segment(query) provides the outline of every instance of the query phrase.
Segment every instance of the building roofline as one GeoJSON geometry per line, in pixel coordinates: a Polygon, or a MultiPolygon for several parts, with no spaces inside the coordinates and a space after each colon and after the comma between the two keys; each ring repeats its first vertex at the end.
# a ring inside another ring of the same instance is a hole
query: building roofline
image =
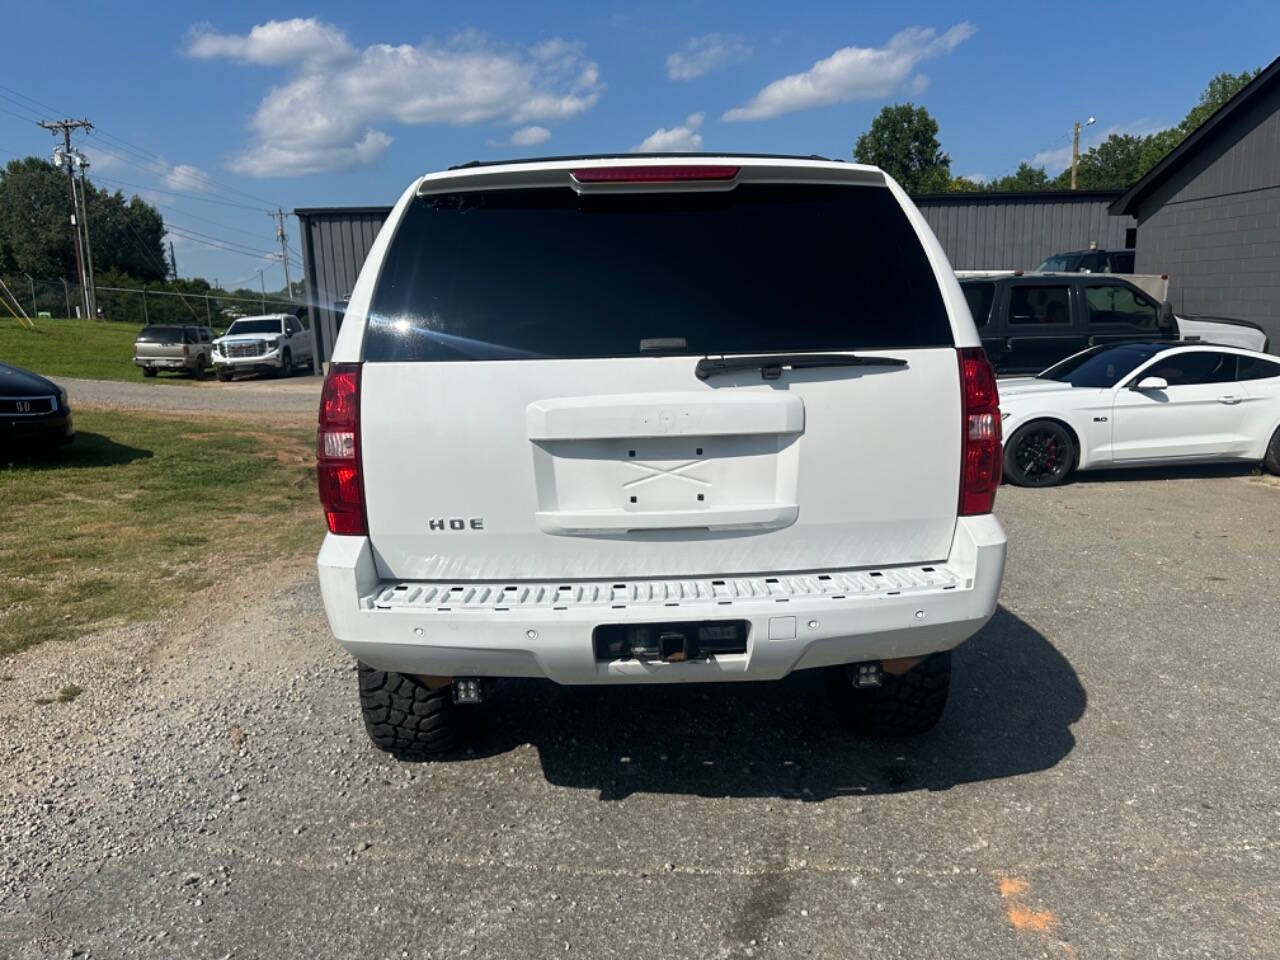
{"type": "Polygon", "coordinates": [[[1113,200],[1125,192],[1121,189],[1081,189],[1076,190],[964,191],[953,191],[917,194],[911,196],[912,201],[933,203],[944,202],[960,203],[967,202],[994,202],[1014,200],[1046,201],[1085,200],[1113,200]]]}
{"type": "Polygon", "coordinates": [[[298,217],[309,217],[319,215],[334,215],[375,214],[388,215],[393,208],[392,205],[371,205],[369,206],[339,206],[305,207],[296,208],[291,212],[298,217]]]}
{"type": "Polygon", "coordinates": [[[1246,85],[1168,153],[1145,175],[1109,207],[1111,214],[1135,214],[1140,203],[1169,176],[1186,164],[1187,160],[1266,88],[1280,77],[1280,57],[1277,57],[1246,85]]]}

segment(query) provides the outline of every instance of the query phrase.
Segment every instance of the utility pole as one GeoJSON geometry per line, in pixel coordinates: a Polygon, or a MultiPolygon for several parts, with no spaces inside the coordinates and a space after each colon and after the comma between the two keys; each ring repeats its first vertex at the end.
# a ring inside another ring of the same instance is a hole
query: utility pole
{"type": "Polygon", "coordinates": [[[174,245],[172,240],[170,240],[169,245],[170,257],[172,276],[174,280],[178,279],[178,274],[176,262],[176,255],[174,251],[174,245]]]}
{"type": "Polygon", "coordinates": [[[292,290],[289,269],[289,260],[286,233],[284,227],[284,219],[286,215],[279,207],[275,213],[268,212],[268,216],[277,222],[277,238],[280,243],[282,252],[282,260],[287,298],[292,300],[292,290]]]}
{"type": "Polygon", "coordinates": [[[265,295],[265,289],[264,270],[260,268],[258,271],[260,279],[260,288],[262,296],[261,307],[263,314],[266,314],[265,295]]]}
{"type": "Polygon", "coordinates": [[[39,126],[50,131],[55,137],[61,132],[63,139],[63,152],[55,151],[55,156],[60,166],[65,163],[68,176],[69,191],[72,207],[71,217],[77,266],[81,284],[81,300],[85,316],[89,315],[90,303],[85,274],[79,219],[77,215],[77,203],[74,173],[71,162],[70,134],[73,129],[91,130],[94,126],[86,119],[77,120],[66,119],[59,121],[38,121],[39,126]]]}
{"type": "Polygon", "coordinates": [[[96,295],[96,286],[87,209],[88,198],[86,172],[89,165],[88,159],[81,153],[77,151],[74,156],[80,171],[80,193],[84,248],[88,282],[86,287],[89,297],[90,316],[96,318],[97,314],[96,295]]]}
{"type": "MultiPolygon", "coordinates": [[[[1071,167],[1070,190],[1077,190],[1077,179],[1079,156],[1079,140],[1082,124],[1079,120],[1074,123],[1071,167]]],[[[1097,121],[1091,115],[1083,126],[1088,126],[1093,124],[1097,121]]]]}

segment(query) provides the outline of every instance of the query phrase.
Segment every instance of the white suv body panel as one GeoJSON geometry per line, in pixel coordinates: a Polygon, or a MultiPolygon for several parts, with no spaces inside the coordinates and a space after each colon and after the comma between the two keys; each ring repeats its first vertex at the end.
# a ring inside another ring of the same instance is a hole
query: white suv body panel
{"type": "Polygon", "coordinates": [[[564,684],[777,678],[797,668],[923,654],[956,646],[982,626],[994,611],[1004,566],[1005,536],[992,515],[957,518],[962,420],[957,348],[981,346],[963,293],[933,232],[899,186],[876,168],[824,161],[701,156],[554,161],[455,170],[424,177],[406,189],[382,228],[355,285],[333,353],[334,363],[360,363],[371,306],[395,231],[418,195],[550,185],[605,192],[677,192],[706,185],[576,185],[568,171],[594,165],[741,165],[740,182],[830,184],[890,192],[909,222],[937,283],[955,346],[855,351],[859,356],[906,358],[908,365],[864,371],[790,370],[783,381],[764,381],[758,368],[695,380],[691,355],[444,362],[363,361],[360,390],[362,473],[370,536],[328,536],[319,558],[322,593],[334,634],[350,653],[378,669],[448,676],[547,676],[564,684]],[[417,597],[456,583],[469,596],[556,582],[565,590],[625,583],[719,582],[725,578],[867,576],[935,577],[947,581],[914,589],[738,599],[730,612],[721,599],[692,593],[675,608],[666,602],[573,606],[378,609],[375,595],[400,586],[417,597]],[[686,663],[596,662],[591,631],[599,624],[730,618],[752,623],[747,654],[686,663]]]}
{"type": "MultiPolygon", "coordinates": [[[[960,518],[945,562],[928,566],[930,574],[942,573],[946,582],[909,586],[896,579],[893,590],[749,597],[728,602],[712,597],[643,603],[578,605],[559,610],[553,601],[516,608],[499,600],[489,607],[459,608],[429,606],[378,609],[377,596],[401,585],[379,577],[369,538],[328,535],[317,559],[321,590],[333,635],[350,654],[377,669],[432,676],[543,677],[565,684],[658,683],[780,679],[795,670],[853,662],[917,656],[954,648],[982,627],[995,611],[1004,567],[1007,539],[994,515],[960,518]],[[591,632],[599,624],[668,622],[672,620],[747,619],[751,625],[746,653],[683,663],[596,660],[591,632]]],[[[922,566],[905,572],[920,581],[922,566]]],[[[892,577],[893,567],[872,573],[892,577]]],[[[406,589],[422,589],[426,584],[406,584],[406,589]]]]}

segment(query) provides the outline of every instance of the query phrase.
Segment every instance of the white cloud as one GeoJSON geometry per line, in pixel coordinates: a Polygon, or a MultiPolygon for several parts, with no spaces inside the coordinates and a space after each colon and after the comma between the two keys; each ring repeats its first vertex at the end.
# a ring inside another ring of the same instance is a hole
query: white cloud
{"type": "Polygon", "coordinates": [[[259,65],[276,65],[305,61],[323,60],[348,56],[353,51],[340,29],[313,18],[295,18],[283,21],[274,20],[255,26],[245,35],[215,33],[207,23],[195,26],[188,33],[187,54],[196,59],[226,58],[259,65]]]}
{"type": "Polygon", "coordinates": [[[597,65],[584,57],[580,45],[556,37],[526,49],[502,46],[476,33],[465,33],[444,44],[429,40],[416,45],[376,44],[357,51],[336,28],[315,20],[267,23],[244,36],[198,33],[187,49],[192,56],[223,57],[251,63],[284,63],[284,53],[269,42],[292,31],[306,49],[291,59],[297,66],[293,77],[267,91],[250,122],[257,140],[230,162],[231,169],[250,176],[287,176],[341,170],[377,163],[393,140],[380,126],[384,123],[469,125],[488,121],[524,126],[525,146],[541,141],[533,130],[537,123],[569,119],[594,107],[604,89],[597,65]]]}
{"type": "Polygon", "coordinates": [[[551,137],[551,131],[544,127],[534,125],[520,128],[514,131],[510,138],[510,144],[514,146],[533,146],[547,142],[551,137]]]}
{"type": "MultiPolygon", "coordinates": [[[[1096,147],[1112,135],[1124,135],[1147,136],[1165,129],[1167,125],[1158,123],[1144,118],[1127,124],[1111,126],[1102,131],[1093,133],[1089,132],[1092,128],[1083,128],[1079,150],[1082,156],[1092,147],[1096,147]]],[[[1048,175],[1055,176],[1070,166],[1072,151],[1069,130],[1066,138],[1068,142],[1063,146],[1037,152],[1029,161],[1031,166],[1043,167],[1048,175]]]]}
{"type": "Polygon", "coordinates": [[[355,143],[328,146],[312,145],[304,147],[263,142],[253,145],[231,161],[229,167],[235,172],[256,177],[287,176],[300,176],[369,166],[379,161],[394,140],[382,131],[370,129],[355,143]]]}
{"type": "Polygon", "coordinates": [[[728,65],[744,61],[752,55],[752,47],[740,36],[713,33],[689,39],[683,49],[670,53],[666,60],[668,77],[672,80],[691,80],[728,65]]]}
{"type": "Polygon", "coordinates": [[[959,179],[963,179],[978,184],[984,184],[988,183],[990,179],[985,173],[976,172],[967,174],[960,175],[959,179]]]}
{"type": "Polygon", "coordinates": [[[195,165],[187,164],[178,164],[168,168],[163,177],[164,185],[172,190],[195,191],[203,192],[212,189],[207,173],[195,165]]]}
{"type": "Polygon", "coordinates": [[[688,152],[701,150],[703,137],[697,132],[706,117],[702,112],[688,115],[683,124],[669,129],[659,128],[632,149],[632,152],[688,152]]]}
{"type": "Polygon", "coordinates": [[[91,145],[83,145],[81,149],[88,161],[90,171],[105,172],[114,169],[119,169],[123,164],[122,160],[117,154],[105,152],[91,145]]]}
{"type": "Polygon", "coordinates": [[[949,52],[977,31],[973,25],[963,21],[939,35],[935,29],[913,27],[897,33],[883,48],[845,47],[813,65],[809,70],[782,78],[764,87],[745,105],[728,111],[722,118],[728,122],[767,119],[793,112],[847,101],[887,97],[900,92],[918,94],[927,86],[928,78],[913,72],[921,62],[949,52]]]}

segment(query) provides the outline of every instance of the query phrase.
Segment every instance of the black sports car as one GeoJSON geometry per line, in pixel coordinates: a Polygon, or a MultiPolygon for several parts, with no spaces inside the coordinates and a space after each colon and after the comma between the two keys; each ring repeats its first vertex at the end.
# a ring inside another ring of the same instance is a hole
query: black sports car
{"type": "Polygon", "coordinates": [[[74,438],[74,428],[65,390],[46,378],[25,369],[0,362],[0,453],[18,455],[35,452],[71,442],[74,438]]]}

